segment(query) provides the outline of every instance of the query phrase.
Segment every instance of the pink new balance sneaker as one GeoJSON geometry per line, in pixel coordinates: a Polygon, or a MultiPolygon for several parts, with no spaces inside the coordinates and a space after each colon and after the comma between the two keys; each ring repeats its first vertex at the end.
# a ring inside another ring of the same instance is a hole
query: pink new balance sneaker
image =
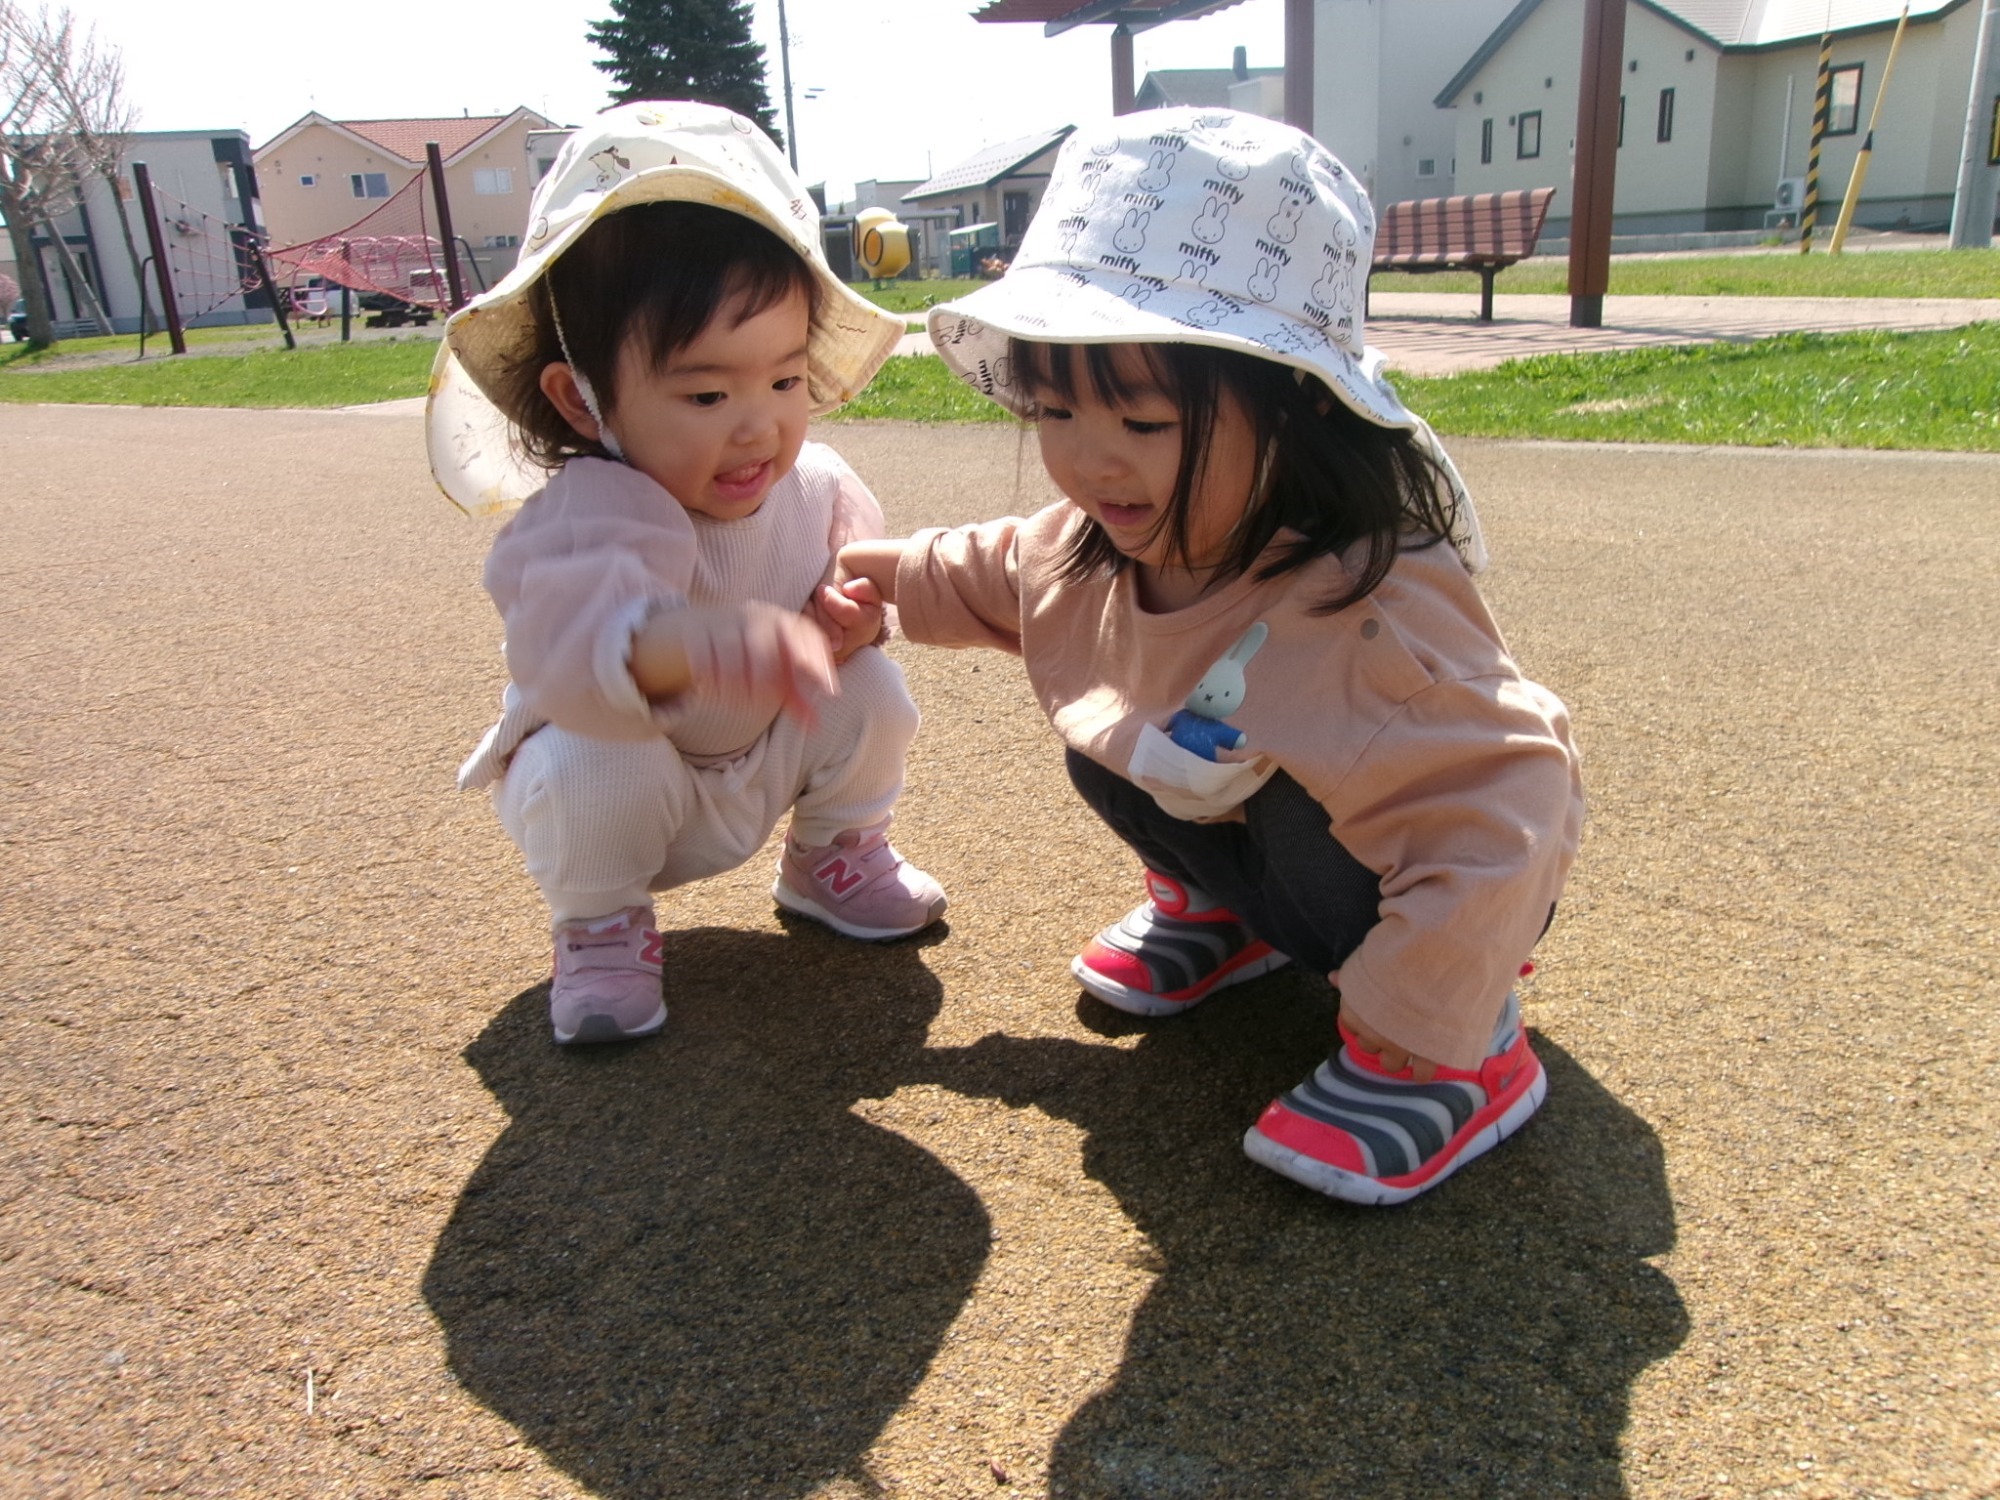
{"type": "Polygon", "coordinates": [[[888,843],[885,823],[872,828],[842,831],[831,844],[808,847],[786,835],[771,896],[781,908],[820,922],[849,937],[867,941],[887,941],[912,935],[936,922],[947,909],[947,897],[938,882],[909,863],[888,843]]]}
{"type": "Polygon", "coordinates": [[[1218,989],[1263,975],[1289,962],[1289,958],[1253,936],[1234,912],[1212,903],[1198,891],[1149,869],[1144,877],[1149,899],[1119,922],[1101,930],[1072,962],[1072,974],[1089,993],[1115,1008],[1144,1017],[1182,1013],[1218,989]]]}
{"type": "Polygon", "coordinates": [[[1271,1104],[1245,1136],[1244,1150],[1254,1161],[1315,1190],[1349,1202],[1373,1206],[1401,1203],[1432,1187],[1515,1132],[1535,1113],[1546,1094],[1547,1077],[1521,1025],[1518,998],[1510,993],[1488,1057],[1476,1071],[1440,1068],[1434,1081],[1425,1084],[1384,1070],[1377,1056],[1359,1050],[1344,1029],[1342,1047],[1308,1079],[1271,1104]]]}
{"type": "Polygon", "coordinates": [[[549,1008],[555,1041],[562,1045],[626,1040],[656,1033],[667,1019],[662,990],[663,942],[650,907],[630,907],[604,917],[559,923],[554,930],[555,968],[549,1008]]]}

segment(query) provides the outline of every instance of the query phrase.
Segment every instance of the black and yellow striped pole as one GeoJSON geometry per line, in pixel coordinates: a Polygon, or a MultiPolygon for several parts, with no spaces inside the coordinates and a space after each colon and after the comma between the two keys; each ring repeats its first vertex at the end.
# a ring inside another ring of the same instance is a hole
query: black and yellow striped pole
{"type": "Polygon", "coordinates": [[[1831,31],[1823,33],[1820,47],[1805,192],[1800,224],[1801,230],[1800,253],[1810,253],[1818,209],[1820,160],[1822,143],[1830,115],[1831,31]]]}
{"type": "Polygon", "coordinates": [[[1854,163],[1849,183],[1828,248],[1828,253],[1836,255],[1841,253],[1865,183],[1874,146],[1875,133],[1908,20],[1909,6],[1906,0],[1891,43],[1862,146],[1854,163]]]}

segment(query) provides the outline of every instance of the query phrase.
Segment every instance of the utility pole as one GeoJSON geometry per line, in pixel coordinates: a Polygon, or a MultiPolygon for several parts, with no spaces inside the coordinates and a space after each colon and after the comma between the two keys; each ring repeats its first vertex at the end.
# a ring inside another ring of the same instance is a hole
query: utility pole
{"type": "Polygon", "coordinates": [[[1948,244],[1954,249],[1988,247],[1992,242],[1996,179],[2000,175],[1991,158],[2000,154],[2000,38],[1995,14],[2000,14],[2000,0],[1985,0],[1975,46],[1969,99],[1948,244]]]}
{"type": "Polygon", "coordinates": [[[792,77],[789,60],[790,37],[784,0],[778,0],[778,12],[780,32],[781,73],[784,99],[786,144],[789,162],[794,172],[798,170],[792,77]]]}

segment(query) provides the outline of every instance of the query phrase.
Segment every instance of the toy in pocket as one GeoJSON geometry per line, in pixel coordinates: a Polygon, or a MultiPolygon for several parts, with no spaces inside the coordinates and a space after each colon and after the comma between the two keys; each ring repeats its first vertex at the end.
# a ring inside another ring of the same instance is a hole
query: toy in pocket
{"type": "Polygon", "coordinates": [[[1240,750],[1246,747],[1247,735],[1226,722],[1226,716],[1242,705],[1246,689],[1244,667],[1268,637],[1267,625],[1259,620],[1207,671],[1168,724],[1168,735],[1177,746],[1215,762],[1218,749],[1240,750]]]}

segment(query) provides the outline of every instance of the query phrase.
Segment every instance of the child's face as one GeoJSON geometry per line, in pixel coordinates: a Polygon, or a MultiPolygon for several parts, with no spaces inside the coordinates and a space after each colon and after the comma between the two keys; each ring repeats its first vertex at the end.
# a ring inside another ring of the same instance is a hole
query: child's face
{"type": "Polygon", "coordinates": [[[1196,476],[1189,500],[1186,559],[1170,553],[1167,520],[1182,461],[1183,434],[1178,403],[1160,388],[1141,349],[1120,345],[1114,357],[1116,373],[1132,394],[1120,403],[1104,403],[1086,377],[1078,380],[1074,399],[1064,406],[1041,405],[1037,429],[1046,469],[1061,491],[1103,527],[1119,551],[1145,568],[1207,570],[1226,560],[1228,539],[1250,505],[1256,467],[1254,427],[1240,400],[1224,386],[1202,473],[1196,476]]]}
{"type": "Polygon", "coordinates": [[[725,304],[692,342],[676,350],[664,366],[653,368],[641,340],[628,338],[618,357],[615,408],[607,417],[628,462],[666,489],[687,511],[723,521],[754,514],[775,484],[793,468],[805,437],[811,403],[807,383],[808,302],[797,291],[739,323],[740,303],[725,304]]]}

